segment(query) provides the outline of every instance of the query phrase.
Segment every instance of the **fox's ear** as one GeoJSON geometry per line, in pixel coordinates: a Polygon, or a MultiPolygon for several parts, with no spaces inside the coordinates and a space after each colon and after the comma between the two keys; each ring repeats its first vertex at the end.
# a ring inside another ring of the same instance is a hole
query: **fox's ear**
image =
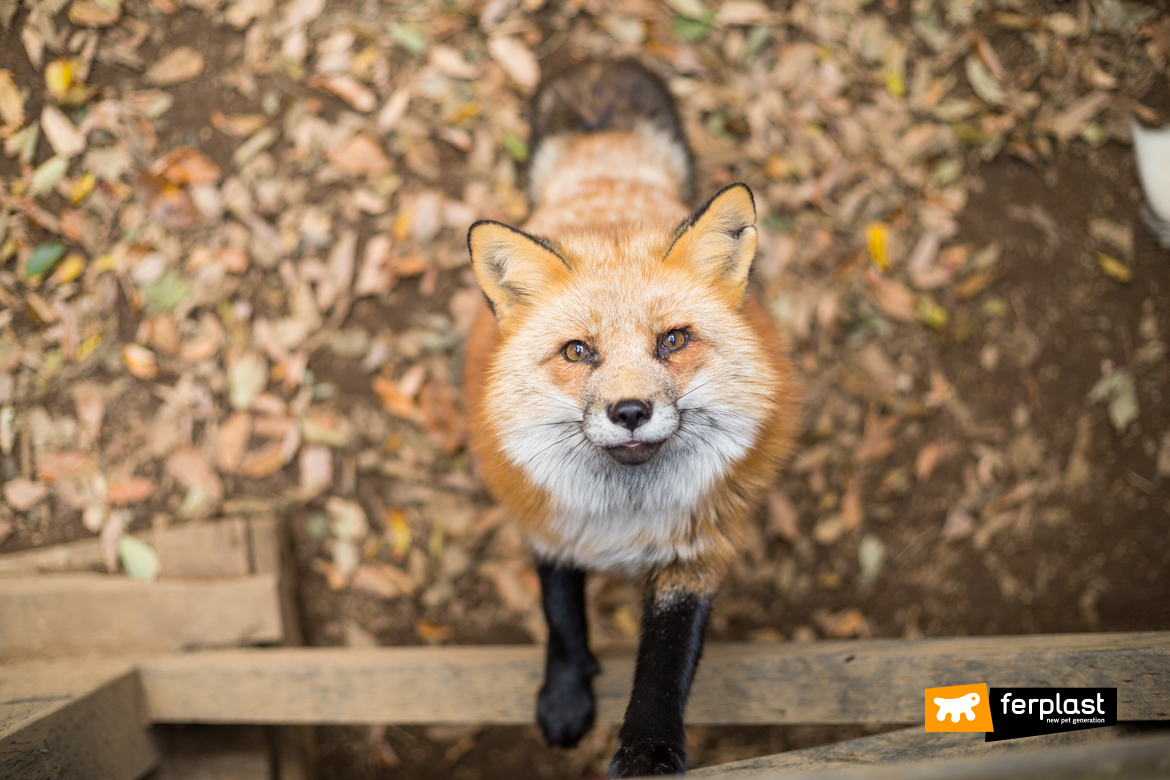
{"type": "Polygon", "coordinates": [[[532,300],[538,293],[569,270],[567,264],[547,242],[498,222],[483,220],[472,224],[468,234],[468,244],[475,275],[501,323],[532,300]]]}
{"type": "Polygon", "coordinates": [[[757,243],[756,216],[753,196],[746,184],[736,183],[724,188],[680,225],[666,257],[666,263],[687,264],[703,277],[725,289],[732,298],[742,302],[757,243]]]}

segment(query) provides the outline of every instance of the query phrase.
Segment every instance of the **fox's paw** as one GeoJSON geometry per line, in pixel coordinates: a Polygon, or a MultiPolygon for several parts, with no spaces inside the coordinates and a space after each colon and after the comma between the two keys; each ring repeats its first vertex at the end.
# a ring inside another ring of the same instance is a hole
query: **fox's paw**
{"type": "Polygon", "coordinates": [[[685,747],[667,744],[660,742],[637,742],[621,745],[609,763],[607,778],[621,778],[657,775],[680,774],[686,771],[687,764],[685,747]]]}
{"type": "Polygon", "coordinates": [[[549,744],[560,747],[574,747],[594,724],[595,705],[591,679],[593,671],[567,667],[551,668],[538,697],[537,719],[549,744]]]}

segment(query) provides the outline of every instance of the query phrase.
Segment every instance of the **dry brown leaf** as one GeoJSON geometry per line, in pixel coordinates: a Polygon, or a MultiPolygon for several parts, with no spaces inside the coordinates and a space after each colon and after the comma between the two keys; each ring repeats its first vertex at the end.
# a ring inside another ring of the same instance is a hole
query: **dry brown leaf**
{"type": "Polygon", "coordinates": [[[884,417],[869,417],[866,422],[865,432],[861,439],[851,452],[851,459],[856,463],[860,464],[883,458],[893,450],[895,443],[893,434],[901,420],[897,415],[892,414],[884,417]]]}
{"type": "Polygon", "coordinates": [[[463,417],[458,407],[456,392],[447,384],[433,377],[422,389],[418,399],[422,425],[429,439],[445,452],[451,455],[460,449],[466,432],[463,417]]]}
{"type": "Polygon", "coordinates": [[[129,372],[136,377],[143,379],[154,379],[157,375],[158,369],[155,355],[152,351],[138,344],[126,344],[122,350],[123,361],[129,372]]]}
{"type": "Polygon", "coordinates": [[[261,114],[238,114],[226,115],[215,109],[210,115],[210,121],[212,126],[224,133],[238,139],[243,140],[251,136],[267,124],[267,118],[261,114]]]}
{"type": "Polygon", "coordinates": [[[372,562],[359,565],[350,583],[353,588],[373,593],[384,598],[392,598],[405,595],[412,595],[415,589],[414,581],[407,572],[393,565],[379,562],[372,562]]]}
{"type": "Polygon", "coordinates": [[[107,488],[106,497],[107,502],[116,506],[128,506],[144,502],[152,495],[156,488],[156,482],[152,479],[141,477],[134,477],[110,483],[107,488]]]}
{"type": "Polygon", "coordinates": [[[252,430],[252,416],[246,412],[235,412],[219,427],[217,443],[217,462],[220,470],[230,473],[239,469],[246,453],[252,430]]]}
{"type": "Polygon", "coordinates": [[[915,465],[916,479],[921,482],[928,480],[937,466],[947,454],[952,451],[954,445],[948,441],[935,441],[923,447],[919,452],[916,458],[915,465]]]}
{"type": "Polygon", "coordinates": [[[323,446],[307,446],[301,449],[299,464],[300,481],[299,479],[300,493],[302,498],[318,495],[332,484],[333,478],[333,468],[332,453],[329,447],[323,446]]]}
{"type": "Polygon", "coordinates": [[[905,285],[881,275],[876,268],[869,268],[866,272],[866,279],[870,298],[882,313],[891,319],[901,322],[913,322],[915,318],[915,296],[905,285]]]}
{"type": "Polygon", "coordinates": [[[507,75],[519,85],[528,89],[534,89],[540,80],[540,66],[532,51],[519,40],[508,36],[494,36],[488,39],[488,50],[493,59],[501,66],[507,75]]]}
{"type": "Polygon", "coordinates": [[[0,69],[0,119],[3,119],[4,127],[0,129],[0,137],[6,137],[22,127],[25,123],[24,97],[14,81],[12,72],[6,69],[0,69]]]}
{"type": "Polygon", "coordinates": [[[42,110],[41,121],[41,128],[55,154],[65,159],[69,159],[78,155],[86,149],[86,138],[70,121],[60,109],[55,106],[46,104],[42,110]]]}
{"type": "Polygon", "coordinates": [[[272,475],[281,470],[287,462],[283,450],[282,442],[272,442],[248,453],[243,458],[238,470],[243,475],[253,479],[262,479],[272,475]]]}
{"type": "Polygon", "coordinates": [[[48,484],[52,484],[67,480],[73,480],[91,473],[96,470],[97,462],[93,454],[79,451],[65,451],[61,452],[38,454],[36,461],[36,471],[39,479],[48,484]]]}
{"type": "Polygon", "coordinates": [[[343,146],[325,151],[327,159],[340,170],[350,176],[357,177],[375,177],[382,176],[393,170],[393,162],[387,157],[378,141],[366,133],[359,133],[348,140],[343,146]]]}
{"type": "Polygon", "coordinates": [[[799,536],[798,512],[782,489],[775,488],[768,494],[767,507],[767,522],[769,531],[779,536],[789,543],[794,543],[799,536]]]}
{"type": "Polygon", "coordinates": [[[79,27],[107,27],[113,25],[122,17],[122,5],[120,0],[104,0],[100,3],[93,0],[76,0],[70,8],[68,16],[70,22],[79,27]]]}
{"type": "Polygon", "coordinates": [[[369,295],[382,295],[393,289],[395,281],[393,246],[391,238],[383,233],[374,236],[367,242],[363,256],[363,260],[354,285],[354,295],[359,297],[369,295]]]}
{"type": "Polygon", "coordinates": [[[190,489],[197,489],[210,501],[217,503],[223,498],[223,484],[206,457],[193,447],[187,446],[176,450],[167,458],[165,467],[168,474],[179,483],[190,489]]]}
{"type": "Polygon", "coordinates": [[[217,318],[209,312],[204,312],[201,318],[198,334],[193,337],[182,341],[179,348],[179,358],[189,364],[201,362],[215,355],[221,346],[224,335],[224,331],[217,318]]]}
{"type": "Polygon", "coordinates": [[[199,51],[187,46],[180,46],[169,53],[156,62],[147,70],[145,77],[147,81],[158,86],[168,86],[184,82],[194,78],[202,73],[204,68],[204,57],[199,51]]]}
{"type": "Polygon", "coordinates": [[[46,497],[48,493],[48,486],[19,476],[4,483],[4,496],[7,503],[18,512],[26,511],[46,497]]]}
{"type": "Polygon", "coordinates": [[[1067,141],[1079,135],[1084,125],[1106,106],[1111,100],[1109,93],[1101,91],[1095,91],[1075,101],[1052,120],[1050,127],[1053,134],[1062,141],[1067,141]]]}
{"type": "Polygon", "coordinates": [[[180,147],[157,160],[148,171],[153,175],[160,177],[173,184],[181,186],[186,185],[217,184],[222,175],[219,167],[197,149],[190,147],[180,147]]]}
{"type": "Polygon", "coordinates": [[[346,75],[314,76],[308,82],[310,87],[326,91],[342,99],[356,110],[366,114],[376,107],[376,96],[371,90],[352,76],[346,75]]]}
{"type": "Polygon", "coordinates": [[[429,48],[428,55],[428,61],[431,66],[444,75],[454,78],[468,80],[479,78],[479,68],[465,60],[460,52],[455,48],[439,44],[429,48]]]}
{"type": "Polygon", "coordinates": [[[317,288],[317,304],[320,311],[327,311],[350,288],[353,277],[357,239],[357,232],[351,229],[343,232],[336,242],[330,254],[326,268],[325,278],[320,281],[317,288]]]}
{"type": "Polygon", "coordinates": [[[400,387],[399,383],[385,377],[377,376],[372,383],[372,388],[381,401],[384,408],[389,413],[401,418],[409,420],[416,420],[419,415],[419,411],[413,400],[413,396],[404,392],[400,387]]]}
{"type": "Polygon", "coordinates": [[[819,610],[813,614],[813,619],[825,634],[834,638],[859,637],[866,637],[870,635],[871,631],[868,621],[860,610],[854,607],[848,607],[836,613],[830,614],[823,610],[819,610]]]}

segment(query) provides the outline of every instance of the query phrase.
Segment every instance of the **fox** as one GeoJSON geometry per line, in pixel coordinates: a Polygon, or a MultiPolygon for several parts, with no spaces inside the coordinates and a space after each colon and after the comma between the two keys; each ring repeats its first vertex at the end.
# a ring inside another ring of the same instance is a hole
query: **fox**
{"type": "Polygon", "coordinates": [[[536,703],[537,720],[549,745],[571,747],[594,725],[593,678],[600,669],[589,647],[585,592],[586,571],[612,572],[642,581],[643,608],[632,691],[608,771],[609,778],[681,773],[687,769],[685,711],[715,593],[745,539],[745,529],[793,448],[799,422],[800,389],[781,335],[748,282],[758,241],[754,197],[746,184],[730,184],[692,211],[693,159],[675,103],[664,81],[636,60],[582,63],[540,85],[530,105],[529,217],[521,228],[483,219],[469,227],[468,244],[473,271],[485,298],[465,345],[464,384],[472,452],[487,488],[519,524],[533,552],[548,629],[544,678],[536,703]]]}

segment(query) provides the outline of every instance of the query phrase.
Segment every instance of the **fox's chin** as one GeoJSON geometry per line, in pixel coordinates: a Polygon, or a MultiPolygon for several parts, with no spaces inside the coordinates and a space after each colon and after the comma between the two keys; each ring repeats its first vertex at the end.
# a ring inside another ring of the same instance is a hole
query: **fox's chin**
{"type": "Polygon", "coordinates": [[[653,459],[662,446],[663,441],[657,442],[646,442],[628,443],[604,449],[612,459],[621,465],[632,466],[642,465],[653,459]]]}

